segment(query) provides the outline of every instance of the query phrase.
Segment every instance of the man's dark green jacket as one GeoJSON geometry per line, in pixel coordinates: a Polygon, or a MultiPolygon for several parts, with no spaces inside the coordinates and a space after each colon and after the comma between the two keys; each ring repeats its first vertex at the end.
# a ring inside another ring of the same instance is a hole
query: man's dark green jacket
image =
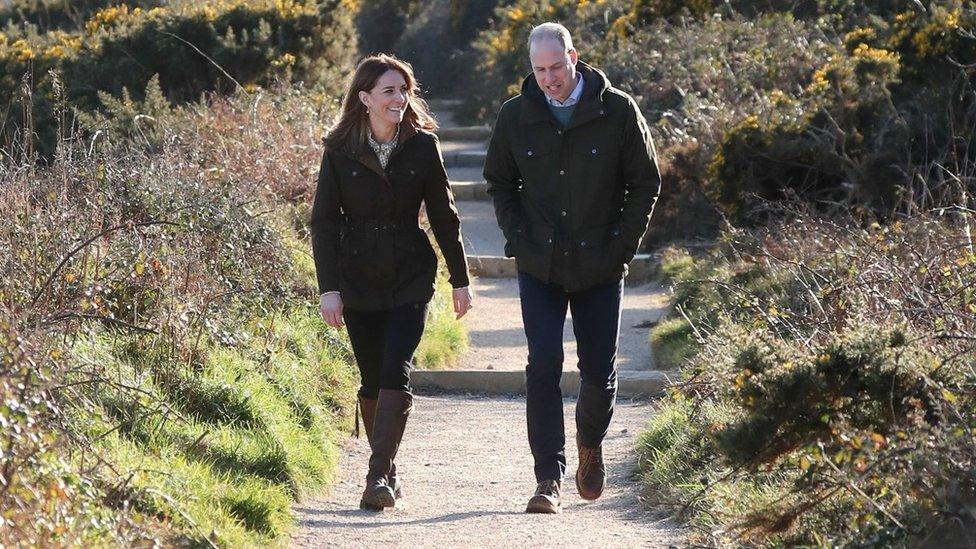
{"type": "Polygon", "coordinates": [[[571,292],[620,279],[636,253],[660,190],[660,178],[653,143],[645,120],[632,97],[612,86],[604,73],[580,61],[575,66],[584,79],[584,89],[569,124],[564,128],[554,117],[533,75],[526,77],[521,94],[507,101],[501,108],[489,144],[484,173],[499,223],[506,240],[505,255],[516,259],[518,269],[546,282],[554,282],[571,292]]]}

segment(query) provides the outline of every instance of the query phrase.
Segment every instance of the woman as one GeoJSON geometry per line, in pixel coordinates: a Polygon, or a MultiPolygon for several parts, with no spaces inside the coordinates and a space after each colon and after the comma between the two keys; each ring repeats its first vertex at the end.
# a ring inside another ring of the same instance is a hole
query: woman
{"type": "Polygon", "coordinates": [[[356,69],[337,121],[324,139],[325,147],[310,222],[320,298],[320,311],[326,323],[336,328],[346,325],[361,376],[359,403],[372,453],[360,508],[378,510],[394,505],[401,492],[394,461],[412,405],[409,377],[412,358],[423,332],[428,305],[434,291],[437,259],[426,235],[418,224],[421,202],[448,267],[456,316],[460,318],[472,307],[466,260],[460,236],[460,224],[435,134],[431,133],[437,127],[424,101],[417,97],[417,84],[410,65],[391,56],[379,55],[365,58],[356,69]]]}

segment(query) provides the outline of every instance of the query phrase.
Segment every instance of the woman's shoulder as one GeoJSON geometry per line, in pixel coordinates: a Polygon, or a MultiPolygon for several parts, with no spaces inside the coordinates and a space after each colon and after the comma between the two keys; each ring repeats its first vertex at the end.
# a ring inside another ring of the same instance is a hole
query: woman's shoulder
{"type": "Polygon", "coordinates": [[[417,133],[415,137],[420,140],[424,143],[431,146],[439,142],[437,135],[433,131],[421,128],[416,129],[417,133]]]}

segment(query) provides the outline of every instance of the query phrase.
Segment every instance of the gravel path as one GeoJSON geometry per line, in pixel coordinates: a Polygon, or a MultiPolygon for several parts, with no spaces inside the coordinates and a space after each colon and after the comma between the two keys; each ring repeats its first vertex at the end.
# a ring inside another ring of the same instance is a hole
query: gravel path
{"type": "MultiPolygon", "coordinates": [[[[365,439],[352,440],[340,464],[340,477],[327,497],[295,506],[300,529],[293,539],[294,547],[363,547],[389,545],[408,547],[664,547],[681,542],[681,531],[673,524],[655,518],[640,505],[638,484],[631,479],[634,466],[632,449],[635,437],[652,412],[652,404],[620,402],[605,447],[609,486],[600,500],[588,503],[578,498],[572,477],[577,463],[574,447],[568,454],[567,482],[563,485],[563,513],[556,515],[527,515],[522,511],[535,486],[526,435],[524,400],[463,395],[418,396],[397,463],[405,485],[406,497],[392,510],[374,513],[357,509],[369,452],[365,439]]],[[[574,440],[573,399],[567,399],[564,407],[568,441],[574,440]]]]}

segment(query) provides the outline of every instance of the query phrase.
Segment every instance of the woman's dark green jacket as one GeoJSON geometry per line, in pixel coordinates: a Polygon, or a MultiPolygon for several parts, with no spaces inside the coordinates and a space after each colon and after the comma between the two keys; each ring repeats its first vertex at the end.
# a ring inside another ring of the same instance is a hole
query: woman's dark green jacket
{"type": "Polygon", "coordinates": [[[460,234],[460,222],[441,157],[437,138],[434,134],[405,125],[400,129],[399,142],[384,170],[370,147],[354,152],[327,150],[323,155],[311,217],[312,246],[320,293],[339,290],[345,307],[367,310],[383,310],[410,303],[427,302],[433,295],[437,266],[436,255],[425,232],[419,226],[418,219],[423,201],[429,222],[447,264],[451,285],[456,288],[469,285],[466,261],[460,234]]]}

